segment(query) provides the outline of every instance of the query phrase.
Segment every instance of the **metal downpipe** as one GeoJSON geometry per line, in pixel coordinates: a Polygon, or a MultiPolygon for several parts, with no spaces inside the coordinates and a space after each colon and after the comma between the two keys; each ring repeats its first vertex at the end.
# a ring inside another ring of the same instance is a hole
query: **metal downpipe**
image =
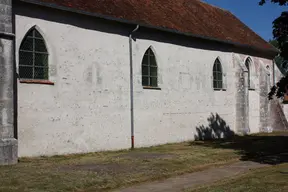
{"type": "Polygon", "coordinates": [[[135,29],[129,34],[129,47],[130,65],[130,100],[131,124],[131,149],[134,149],[134,95],[133,78],[133,51],[132,47],[133,37],[133,33],[134,33],[139,29],[139,25],[137,25],[135,29]]]}

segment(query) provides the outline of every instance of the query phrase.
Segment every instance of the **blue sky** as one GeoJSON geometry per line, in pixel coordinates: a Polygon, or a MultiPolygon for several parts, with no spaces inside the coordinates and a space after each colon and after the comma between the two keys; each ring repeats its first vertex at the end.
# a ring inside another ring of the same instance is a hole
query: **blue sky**
{"type": "Polygon", "coordinates": [[[280,15],[283,10],[288,10],[288,7],[282,7],[276,4],[273,4],[269,2],[262,6],[259,6],[258,3],[261,0],[203,0],[208,3],[225,9],[230,11],[249,27],[266,40],[272,39],[273,35],[272,34],[272,23],[276,17],[280,16],[280,15]]]}

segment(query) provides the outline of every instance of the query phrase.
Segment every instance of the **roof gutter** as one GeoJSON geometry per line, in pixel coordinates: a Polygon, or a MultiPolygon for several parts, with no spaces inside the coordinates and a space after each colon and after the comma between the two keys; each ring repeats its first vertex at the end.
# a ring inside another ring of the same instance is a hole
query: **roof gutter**
{"type": "Polygon", "coordinates": [[[40,2],[36,0],[20,0],[20,1],[37,5],[39,5],[56,9],[80,14],[99,18],[107,20],[114,21],[126,24],[133,25],[133,26],[138,25],[141,27],[159,30],[164,32],[168,32],[180,35],[189,36],[187,37],[192,37],[204,40],[207,40],[220,43],[228,44],[236,47],[250,49],[256,51],[264,52],[268,53],[275,54],[275,57],[279,52],[279,50],[271,48],[268,49],[251,46],[243,44],[237,43],[227,40],[220,40],[218,39],[205,36],[192,34],[190,33],[182,32],[175,30],[167,28],[162,27],[158,27],[150,25],[144,23],[140,23],[135,21],[130,21],[125,19],[121,19],[113,17],[95,13],[79,10],[73,8],[69,8],[64,6],[61,6],[51,3],[40,2]]]}

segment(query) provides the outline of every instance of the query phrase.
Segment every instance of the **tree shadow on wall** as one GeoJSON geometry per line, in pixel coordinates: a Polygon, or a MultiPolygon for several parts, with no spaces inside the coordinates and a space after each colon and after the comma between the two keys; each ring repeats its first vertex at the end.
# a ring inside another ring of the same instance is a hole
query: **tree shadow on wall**
{"type": "Polygon", "coordinates": [[[195,135],[195,141],[190,143],[193,145],[198,145],[211,148],[233,149],[240,156],[240,160],[245,161],[251,161],[268,164],[274,165],[288,162],[288,132],[282,132],[262,133],[240,136],[231,131],[229,127],[223,119],[217,114],[215,115],[211,114],[211,115],[208,119],[208,126],[203,126],[197,127],[197,135],[195,135]]]}
{"type": "Polygon", "coordinates": [[[202,126],[196,127],[197,134],[194,135],[195,140],[208,140],[221,139],[225,139],[230,138],[235,135],[234,133],[227,124],[224,119],[222,119],[216,112],[215,116],[212,112],[211,115],[207,120],[208,120],[208,126],[200,125],[202,126]]]}

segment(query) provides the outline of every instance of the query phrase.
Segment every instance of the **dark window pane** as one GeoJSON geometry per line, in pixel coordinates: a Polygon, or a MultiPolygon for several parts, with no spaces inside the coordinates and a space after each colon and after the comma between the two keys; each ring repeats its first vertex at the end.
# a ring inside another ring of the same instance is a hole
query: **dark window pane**
{"type": "Polygon", "coordinates": [[[217,88],[217,81],[213,81],[213,87],[216,88],[217,88]]]}
{"type": "Polygon", "coordinates": [[[222,67],[220,62],[219,59],[215,59],[217,60],[214,62],[213,72],[214,71],[222,72],[222,67]]]}
{"type": "Polygon", "coordinates": [[[150,80],[150,86],[155,87],[157,87],[158,86],[157,77],[151,77],[150,80]]]}
{"type": "Polygon", "coordinates": [[[246,61],[245,65],[248,71],[249,71],[250,66],[249,65],[249,61],[246,61]]]}
{"type": "Polygon", "coordinates": [[[223,78],[222,75],[222,73],[218,73],[218,80],[222,82],[223,78]]]}
{"type": "Polygon", "coordinates": [[[39,67],[35,67],[34,76],[35,79],[48,79],[48,70],[47,68],[39,67]]]}
{"type": "Polygon", "coordinates": [[[217,64],[217,72],[221,72],[221,68],[220,64],[217,64]]]}
{"type": "Polygon", "coordinates": [[[153,54],[152,50],[150,49],[152,48],[149,48],[146,53],[148,54],[146,55],[150,55],[149,56],[153,54]]]}
{"type": "Polygon", "coordinates": [[[35,66],[39,66],[48,67],[48,55],[46,54],[35,53],[35,66]]]}
{"type": "Polygon", "coordinates": [[[219,76],[217,72],[216,73],[215,80],[218,81],[219,81],[219,76]]]}
{"type": "Polygon", "coordinates": [[[33,37],[34,32],[34,28],[33,30],[31,30],[27,33],[26,37],[33,37]]]}
{"type": "Polygon", "coordinates": [[[157,67],[150,67],[150,76],[158,77],[157,76],[157,67]]]}
{"type": "Polygon", "coordinates": [[[216,72],[215,73],[215,80],[220,81],[222,81],[222,73],[216,72]]]}
{"type": "Polygon", "coordinates": [[[20,51],[21,50],[33,51],[33,38],[27,37],[26,37],[20,47],[20,51]]]}
{"type": "Polygon", "coordinates": [[[216,72],[217,71],[217,67],[214,63],[213,70],[213,72],[216,72]]]}
{"type": "Polygon", "coordinates": [[[46,46],[44,41],[40,39],[35,39],[35,51],[40,52],[45,52],[46,54],[47,51],[46,46]]]}
{"type": "Polygon", "coordinates": [[[144,65],[149,65],[148,56],[146,55],[144,55],[142,63],[144,65]]]}
{"type": "Polygon", "coordinates": [[[142,75],[148,76],[149,74],[149,67],[144,65],[142,65],[142,75]]]}
{"type": "Polygon", "coordinates": [[[37,31],[39,30],[34,29],[35,33],[34,32],[35,37],[39,38],[43,38],[42,35],[37,31]]]}
{"type": "Polygon", "coordinates": [[[32,52],[28,52],[20,51],[19,54],[19,66],[24,65],[33,66],[33,54],[32,52]]]}
{"type": "Polygon", "coordinates": [[[217,72],[213,72],[213,80],[217,80],[217,72]]]}
{"type": "Polygon", "coordinates": [[[218,81],[218,87],[217,88],[221,89],[222,87],[222,81],[218,81]]]}
{"type": "Polygon", "coordinates": [[[153,66],[157,66],[156,60],[154,56],[151,56],[150,59],[150,65],[153,66]]]}
{"type": "Polygon", "coordinates": [[[214,65],[214,71],[218,71],[218,66],[216,62],[214,65]]]}
{"type": "Polygon", "coordinates": [[[33,67],[25,67],[19,66],[19,74],[20,78],[29,78],[29,79],[33,78],[33,67]]]}
{"type": "Polygon", "coordinates": [[[218,89],[219,88],[219,84],[218,81],[215,81],[216,85],[215,88],[218,89]]]}
{"type": "Polygon", "coordinates": [[[151,54],[150,48],[145,52],[145,56],[146,54],[149,58],[151,54]]]}
{"type": "Polygon", "coordinates": [[[145,76],[142,76],[142,85],[145,86],[149,86],[149,77],[145,76]]]}

